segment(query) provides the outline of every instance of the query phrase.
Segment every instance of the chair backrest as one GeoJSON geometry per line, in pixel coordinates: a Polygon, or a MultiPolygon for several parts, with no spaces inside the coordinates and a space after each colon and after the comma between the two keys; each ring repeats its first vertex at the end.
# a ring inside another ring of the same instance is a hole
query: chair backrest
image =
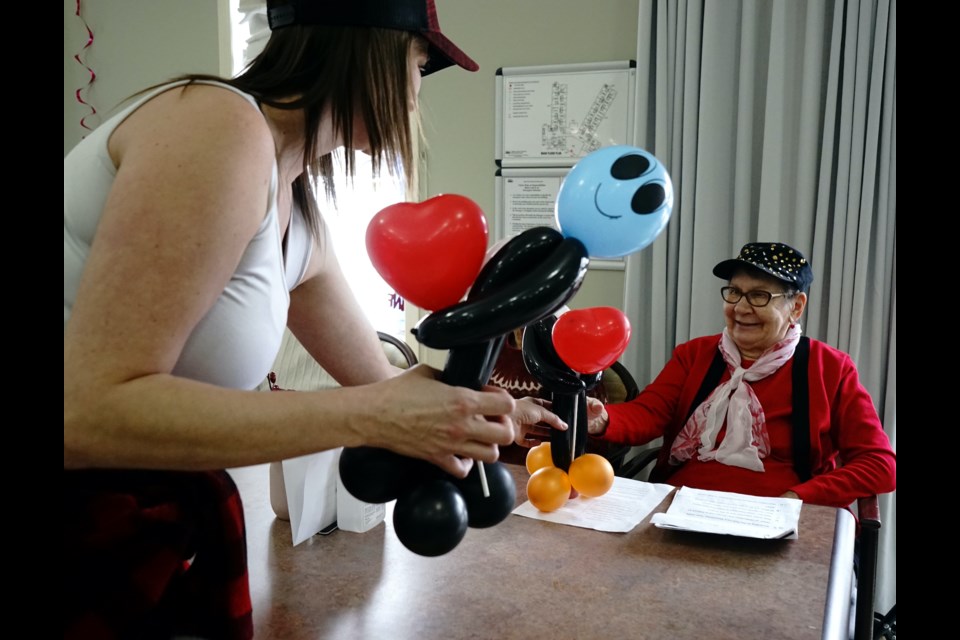
{"type": "Polygon", "coordinates": [[[410,346],[402,340],[390,334],[378,331],[378,336],[383,344],[384,350],[391,364],[406,369],[418,364],[418,359],[410,346]]]}
{"type": "Polygon", "coordinates": [[[639,393],[638,385],[632,375],[623,364],[618,361],[613,363],[610,367],[603,372],[601,382],[605,389],[608,403],[618,403],[630,401],[636,397],[639,393]]]}
{"type": "MultiPolygon", "coordinates": [[[[278,355],[274,363],[273,370],[277,387],[287,390],[310,391],[333,388],[340,386],[309,354],[292,333],[287,329],[284,334],[278,355]]],[[[405,369],[417,364],[418,360],[411,347],[397,337],[378,331],[378,336],[389,361],[395,366],[405,369]]],[[[271,385],[267,381],[258,388],[269,391],[271,385]]]]}

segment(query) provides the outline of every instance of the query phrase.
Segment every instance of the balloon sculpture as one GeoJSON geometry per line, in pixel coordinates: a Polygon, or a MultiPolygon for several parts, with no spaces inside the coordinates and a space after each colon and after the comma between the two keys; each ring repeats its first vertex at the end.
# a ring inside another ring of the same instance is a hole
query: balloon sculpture
{"type": "Polygon", "coordinates": [[[550,441],[532,449],[528,454],[527,466],[531,474],[527,488],[528,498],[540,511],[551,511],[563,506],[574,491],[588,497],[600,497],[612,486],[614,473],[609,461],[596,454],[584,454],[587,437],[586,393],[601,381],[602,371],[618,359],[626,347],[630,336],[629,322],[621,311],[608,307],[599,307],[566,312],[557,319],[552,317],[542,319],[525,328],[521,345],[524,362],[528,370],[551,394],[553,411],[570,426],[567,431],[552,431],[550,441]]]}
{"type": "Polygon", "coordinates": [[[574,428],[566,432],[552,432],[553,458],[556,465],[566,471],[574,458],[583,453],[586,441],[586,393],[600,382],[603,371],[615,362],[627,347],[631,332],[629,322],[621,310],[608,307],[600,307],[569,311],[558,318],[545,318],[526,328],[522,342],[524,362],[529,372],[551,393],[554,412],[574,428]]]}
{"type": "MultiPolygon", "coordinates": [[[[567,432],[554,431],[551,435],[550,464],[532,473],[528,487],[528,496],[536,508],[545,511],[554,510],[566,502],[570,488],[583,495],[598,496],[608,490],[613,480],[613,469],[602,456],[584,453],[586,441],[586,391],[599,382],[601,372],[619,358],[629,341],[631,326],[621,311],[607,307],[570,311],[557,320],[546,318],[525,328],[522,344],[524,362],[530,372],[552,395],[554,412],[572,427],[567,432]]],[[[558,225],[564,234],[581,239],[593,257],[619,257],[643,249],[655,239],[667,224],[673,207],[672,183],[663,165],[645,150],[627,146],[613,146],[598,150],[581,160],[568,174],[558,195],[556,211],[558,225]]]]}
{"type": "MultiPolygon", "coordinates": [[[[575,411],[580,430],[575,442],[586,438],[584,392],[600,381],[600,371],[618,358],[630,335],[607,328],[613,314],[600,310],[591,317],[580,313],[561,323],[551,316],[577,292],[586,274],[590,255],[614,258],[646,247],[667,224],[672,206],[672,188],[667,173],[653,155],[634,147],[619,146],[602,149],[583,158],[571,171],[559,193],[557,207],[558,230],[536,226],[512,238],[484,265],[487,231],[484,214],[472,200],[458,195],[440,195],[421,203],[402,203],[385,208],[375,216],[367,230],[367,247],[375,268],[400,295],[430,312],[412,330],[418,341],[431,348],[449,350],[441,378],[444,383],[481,389],[488,381],[507,333],[519,327],[530,326],[538,338],[529,342],[536,353],[528,362],[526,333],[523,341],[525,364],[555,396],[553,409],[570,424],[575,418],[563,416],[575,411]],[[602,328],[588,326],[592,321],[603,324],[602,328]]],[[[362,501],[380,503],[396,499],[394,525],[398,538],[410,551],[427,556],[441,555],[457,547],[469,527],[492,527],[510,514],[516,498],[512,477],[501,464],[476,465],[466,479],[456,479],[428,463],[380,449],[361,447],[343,450],[339,470],[345,489],[362,501]]],[[[565,441],[559,447],[569,459],[578,449],[565,441]]]]}

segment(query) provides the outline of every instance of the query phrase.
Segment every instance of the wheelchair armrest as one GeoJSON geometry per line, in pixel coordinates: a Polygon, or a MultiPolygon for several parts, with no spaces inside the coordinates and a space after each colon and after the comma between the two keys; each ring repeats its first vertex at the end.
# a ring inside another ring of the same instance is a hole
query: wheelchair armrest
{"type": "Polygon", "coordinates": [[[858,520],[859,519],[861,528],[868,528],[874,530],[879,530],[881,526],[878,497],[877,495],[857,499],[858,520]]]}
{"type": "Polygon", "coordinates": [[[876,591],[877,562],[879,543],[879,532],[881,525],[878,499],[876,495],[858,499],[857,504],[858,516],[860,523],[860,544],[857,577],[857,598],[855,612],[855,631],[854,636],[856,640],[871,640],[874,636],[874,614],[876,591]]]}

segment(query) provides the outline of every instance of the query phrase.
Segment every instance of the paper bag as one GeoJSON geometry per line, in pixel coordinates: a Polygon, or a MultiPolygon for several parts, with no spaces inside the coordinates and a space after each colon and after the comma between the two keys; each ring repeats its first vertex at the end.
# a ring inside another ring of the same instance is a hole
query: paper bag
{"type": "Polygon", "coordinates": [[[337,490],[339,457],[342,449],[338,448],[283,461],[282,466],[291,526],[293,544],[297,545],[337,521],[337,490]]]}

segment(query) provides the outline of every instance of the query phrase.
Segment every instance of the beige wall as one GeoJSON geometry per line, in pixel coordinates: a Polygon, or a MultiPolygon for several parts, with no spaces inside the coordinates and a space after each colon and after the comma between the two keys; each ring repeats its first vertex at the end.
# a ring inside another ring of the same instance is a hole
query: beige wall
{"type": "MultiPolygon", "coordinates": [[[[218,73],[220,68],[220,33],[218,15],[226,6],[226,0],[89,0],[81,4],[83,17],[94,33],[94,43],[80,55],[97,75],[96,81],[84,94],[84,99],[95,106],[99,115],[107,114],[123,99],[141,89],[177,75],[189,72],[218,73]]],[[[81,128],[80,121],[89,111],[75,99],[75,90],[86,85],[89,75],[72,57],[82,49],[87,37],[82,22],[75,14],[76,0],[64,0],[64,156],[83,137],[85,130],[81,128]]],[[[97,115],[87,121],[93,126],[101,121],[97,115]]]]}
{"type": "MultiPolygon", "coordinates": [[[[455,69],[446,70],[426,79],[421,90],[425,127],[429,145],[427,170],[422,182],[424,196],[446,193],[458,193],[474,199],[492,219],[495,205],[494,191],[495,73],[498,68],[507,67],[635,59],[638,9],[637,0],[438,0],[438,14],[443,31],[481,65],[477,74],[455,69]]],[[[575,308],[606,305],[623,308],[623,271],[590,270],[581,289],[569,304],[575,308]]],[[[433,364],[443,364],[436,354],[423,353],[424,358],[433,364]]]]}

